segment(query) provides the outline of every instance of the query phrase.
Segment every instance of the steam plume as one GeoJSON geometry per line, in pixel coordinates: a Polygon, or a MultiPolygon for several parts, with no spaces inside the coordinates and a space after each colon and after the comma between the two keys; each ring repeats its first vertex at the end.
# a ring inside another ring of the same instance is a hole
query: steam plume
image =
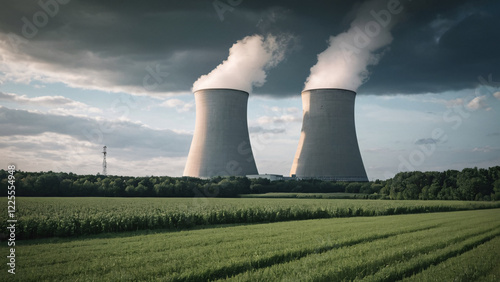
{"type": "Polygon", "coordinates": [[[263,85],[266,81],[266,71],[275,66],[284,59],[291,37],[289,36],[281,36],[279,37],[271,35],[264,37],[260,35],[252,35],[244,38],[236,42],[229,50],[229,57],[207,75],[202,75],[193,85],[193,91],[206,88],[230,88],[242,90],[250,92],[254,86],[258,87],[263,85]]]}
{"type": "Polygon", "coordinates": [[[355,19],[351,24],[349,30],[329,38],[329,47],[324,51],[318,55],[318,62],[311,69],[310,75],[307,79],[305,85],[305,89],[324,88],[342,88],[356,91],[359,86],[368,80],[369,74],[367,67],[370,65],[376,65],[383,55],[383,51],[377,53],[381,48],[391,43],[393,38],[390,32],[395,23],[399,13],[403,10],[403,5],[388,7],[388,1],[373,0],[363,3],[357,11],[355,19]]]}

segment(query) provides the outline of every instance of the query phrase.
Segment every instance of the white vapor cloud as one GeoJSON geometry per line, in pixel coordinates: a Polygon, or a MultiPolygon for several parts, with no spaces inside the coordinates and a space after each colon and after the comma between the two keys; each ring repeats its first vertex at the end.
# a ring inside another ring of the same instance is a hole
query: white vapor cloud
{"type": "Polygon", "coordinates": [[[306,81],[304,89],[325,88],[342,88],[356,91],[359,86],[368,80],[369,74],[367,67],[370,65],[377,65],[384,52],[376,52],[381,48],[391,43],[393,39],[391,32],[391,28],[395,25],[398,14],[403,10],[403,6],[398,6],[391,9],[387,8],[387,1],[373,0],[362,4],[357,11],[356,17],[348,30],[335,36],[329,37],[329,47],[324,51],[318,55],[318,62],[311,68],[310,75],[306,81]]]}
{"type": "Polygon", "coordinates": [[[219,65],[207,75],[202,75],[193,85],[193,91],[206,88],[231,88],[251,92],[253,87],[257,87],[261,86],[266,82],[267,70],[276,66],[284,59],[289,44],[292,37],[288,35],[278,36],[268,35],[264,37],[260,35],[248,36],[238,41],[230,48],[228,58],[219,65]]]}
{"type": "Polygon", "coordinates": [[[495,92],[493,95],[494,97],[500,100],[500,92],[495,92]]]}

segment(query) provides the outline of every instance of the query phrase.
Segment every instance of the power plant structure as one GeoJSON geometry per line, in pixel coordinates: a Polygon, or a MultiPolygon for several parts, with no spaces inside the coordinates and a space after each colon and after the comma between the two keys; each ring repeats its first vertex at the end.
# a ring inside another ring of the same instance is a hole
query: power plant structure
{"type": "Polygon", "coordinates": [[[350,90],[331,88],[325,89],[310,89],[302,92],[303,114],[303,121],[299,143],[290,173],[290,175],[299,178],[313,178],[326,180],[347,181],[369,181],[364,167],[359,148],[355,129],[354,108],[356,92],[350,90]]]}
{"type": "Polygon", "coordinates": [[[196,113],[195,128],[192,141],[183,175],[192,177],[207,178],[217,176],[242,176],[258,174],[251,147],[249,136],[247,120],[247,106],[249,94],[245,91],[223,88],[200,89],[194,92],[195,97],[196,113]]]}

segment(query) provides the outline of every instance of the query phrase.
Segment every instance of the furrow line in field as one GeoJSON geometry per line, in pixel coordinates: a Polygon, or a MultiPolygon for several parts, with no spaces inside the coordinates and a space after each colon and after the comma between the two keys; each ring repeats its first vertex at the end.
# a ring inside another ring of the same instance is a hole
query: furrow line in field
{"type": "Polygon", "coordinates": [[[500,235],[491,240],[480,245],[460,255],[448,259],[436,265],[432,265],[424,270],[402,280],[407,282],[412,281],[427,281],[431,280],[452,281],[500,281],[500,258],[498,255],[500,252],[500,235]]]}
{"type": "Polygon", "coordinates": [[[274,265],[295,261],[312,254],[320,254],[340,248],[354,246],[358,244],[371,242],[396,236],[410,233],[429,230],[440,227],[442,225],[440,224],[417,228],[404,231],[385,233],[387,234],[379,234],[355,240],[339,243],[324,246],[279,254],[246,263],[235,264],[217,269],[212,269],[205,272],[187,277],[182,277],[174,278],[173,281],[194,281],[219,279],[233,276],[250,270],[254,270],[273,266],[274,265]]]}
{"type": "Polygon", "coordinates": [[[408,260],[392,263],[389,267],[382,269],[378,272],[372,275],[364,277],[361,281],[396,281],[417,274],[433,265],[437,265],[449,259],[456,257],[473,249],[495,238],[500,235],[500,231],[494,231],[490,230],[475,236],[469,236],[460,243],[454,245],[450,243],[448,247],[442,248],[438,248],[434,251],[424,253],[420,256],[414,257],[408,260]]]}
{"type": "Polygon", "coordinates": [[[377,241],[368,242],[352,247],[339,248],[337,252],[329,252],[311,255],[302,259],[261,269],[256,269],[234,276],[229,280],[244,281],[261,279],[270,275],[280,280],[284,279],[326,281],[352,280],[372,277],[367,281],[393,281],[399,277],[390,276],[387,280],[382,280],[380,274],[392,265],[411,260],[427,254],[433,254],[438,250],[444,250],[453,249],[455,244],[462,246],[464,241],[477,245],[479,240],[488,239],[491,234],[495,236],[500,233],[498,226],[477,232],[473,227],[464,229],[454,226],[449,226],[442,230],[434,230],[434,232],[424,231],[397,235],[395,238],[388,238],[377,241]],[[456,236],[451,234],[461,229],[462,235],[456,236]],[[419,242],[408,246],[407,242],[419,242]],[[316,270],[311,272],[311,268],[316,270]]]}
{"type": "MultiPolygon", "coordinates": [[[[391,275],[385,276],[386,269],[385,266],[390,265],[389,269],[395,265],[401,264],[399,262],[405,263],[407,261],[418,261],[419,257],[423,254],[433,253],[437,250],[442,250],[457,243],[469,240],[473,240],[476,237],[480,237],[485,234],[489,233],[498,228],[497,226],[483,231],[477,232],[435,244],[420,247],[410,252],[396,253],[382,259],[366,263],[353,267],[348,267],[338,272],[318,277],[318,281],[334,281],[340,277],[349,280],[355,280],[360,279],[364,281],[394,281],[402,278],[407,274],[411,275],[413,268],[408,271],[408,273],[404,273],[401,275],[395,275],[391,273],[391,275]]],[[[492,239],[495,236],[492,237],[487,236],[488,240],[492,239]]],[[[496,237],[500,232],[496,231],[496,237]]],[[[415,267],[415,271],[419,269],[419,267],[415,267]]]]}

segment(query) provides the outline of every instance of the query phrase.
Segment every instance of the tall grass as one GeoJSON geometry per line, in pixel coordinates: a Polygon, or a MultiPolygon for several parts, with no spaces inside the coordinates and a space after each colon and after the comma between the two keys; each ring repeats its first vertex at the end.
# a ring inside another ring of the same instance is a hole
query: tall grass
{"type": "MultiPolygon", "coordinates": [[[[490,202],[428,201],[402,201],[311,199],[213,199],[161,198],[17,198],[17,214],[16,240],[52,237],[66,237],[93,234],[153,229],[188,229],[196,226],[226,224],[275,222],[297,220],[362,216],[373,216],[439,212],[500,207],[500,203],[490,202]]],[[[6,230],[6,218],[0,218],[0,228],[6,230]]]]}
{"type": "MultiPolygon", "coordinates": [[[[203,281],[222,279],[241,281],[348,281],[357,280],[378,281],[394,281],[415,275],[417,281],[432,279],[439,281],[453,281],[457,277],[468,277],[469,266],[476,264],[474,278],[486,276],[498,265],[498,245],[492,248],[491,244],[498,244],[500,236],[500,209],[483,210],[428,214],[308,220],[249,225],[232,226],[175,232],[136,233],[131,236],[89,236],[61,239],[56,238],[19,241],[16,245],[19,272],[12,278],[7,272],[0,273],[0,281],[14,278],[20,281],[203,281]],[[434,264],[438,270],[423,276],[417,275],[431,270],[434,264]],[[454,261],[455,268],[449,270],[444,266],[454,261]],[[485,263],[482,258],[492,258],[494,263],[485,263]]],[[[0,252],[8,253],[8,245],[0,244],[0,252]]]]}

